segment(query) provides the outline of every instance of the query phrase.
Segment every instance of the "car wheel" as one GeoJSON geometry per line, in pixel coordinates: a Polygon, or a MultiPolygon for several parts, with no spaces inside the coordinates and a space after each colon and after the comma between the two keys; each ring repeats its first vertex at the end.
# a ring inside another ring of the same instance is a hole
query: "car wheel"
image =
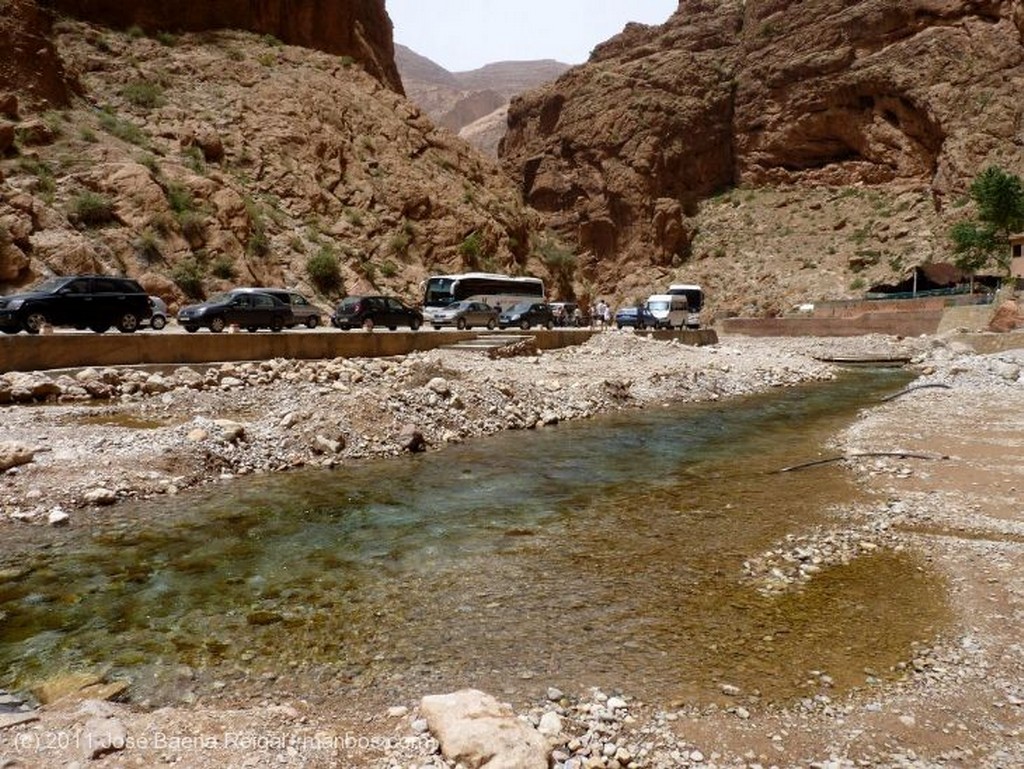
{"type": "Polygon", "coordinates": [[[365,331],[372,331],[374,327],[374,322],[371,318],[367,318],[363,321],[362,326],[365,331]]]}
{"type": "Polygon", "coordinates": [[[152,329],[157,330],[161,330],[165,327],[167,322],[165,317],[161,315],[156,315],[151,318],[150,325],[152,329]]]}
{"type": "Polygon", "coordinates": [[[496,326],[496,322],[493,318],[488,321],[487,326],[488,330],[494,330],[496,326]]]}
{"type": "Polygon", "coordinates": [[[252,325],[251,325],[247,327],[247,330],[251,333],[256,333],[258,330],[258,326],[252,325]]]}
{"type": "Polygon", "coordinates": [[[309,329],[313,329],[318,327],[320,323],[320,319],[319,316],[310,316],[306,321],[306,325],[309,329]]]}
{"type": "Polygon", "coordinates": [[[550,320],[546,322],[545,326],[547,330],[552,330],[554,326],[553,322],[550,320]]]}
{"type": "Polygon", "coordinates": [[[117,323],[118,330],[123,333],[132,333],[138,329],[139,323],[138,317],[133,313],[125,313],[120,318],[117,323]]]}
{"type": "Polygon", "coordinates": [[[275,317],[271,319],[270,326],[270,330],[273,332],[281,332],[284,326],[282,319],[279,317],[275,317]]]}
{"type": "Polygon", "coordinates": [[[348,324],[341,324],[338,326],[341,330],[345,331],[350,330],[351,326],[348,324]]]}
{"type": "Polygon", "coordinates": [[[523,330],[529,330],[530,328],[530,322],[527,320],[522,320],[520,323],[520,328],[523,330]]]}
{"type": "Polygon", "coordinates": [[[223,331],[225,327],[225,322],[223,317],[215,317],[210,320],[209,326],[210,330],[215,333],[219,333],[223,331]]]}
{"type": "Polygon", "coordinates": [[[14,328],[4,327],[2,330],[4,333],[12,335],[19,333],[20,329],[14,328]]]}
{"type": "Polygon", "coordinates": [[[24,329],[30,334],[38,334],[46,323],[47,322],[45,317],[42,313],[34,312],[26,316],[23,322],[24,329]]]}
{"type": "Polygon", "coordinates": [[[439,324],[434,324],[433,326],[435,330],[440,331],[442,328],[443,327],[439,324]]]}
{"type": "Polygon", "coordinates": [[[464,318],[458,318],[456,325],[457,329],[461,330],[465,330],[467,328],[467,324],[464,318]]]}
{"type": "Polygon", "coordinates": [[[199,330],[199,326],[191,324],[184,325],[185,330],[189,333],[195,333],[199,330]]]}
{"type": "Polygon", "coordinates": [[[104,324],[96,324],[89,327],[94,333],[101,334],[105,333],[109,328],[109,326],[104,324]]]}
{"type": "Polygon", "coordinates": [[[410,331],[418,331],[422,324],[422,321],[418,318],[414,317],[410,322],[410,331]]]}

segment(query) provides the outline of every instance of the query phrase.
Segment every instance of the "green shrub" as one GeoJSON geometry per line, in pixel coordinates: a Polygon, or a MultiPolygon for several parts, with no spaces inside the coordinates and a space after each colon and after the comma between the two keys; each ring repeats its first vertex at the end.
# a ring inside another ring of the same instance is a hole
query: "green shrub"
{"type": "Polygon", "coordinates": [[[195,258],[189,257],[179,262],[171,271],[171,278],[189,298],[198,299],[203,297],[203,279],[204,275],[203,268],[195,258]]]}
{"type": "Polygon", "coordinates": [[[181,184],[175,183],[171,183],[167,185],[166,192],[169,205],[174,213],[178,215],[195,210],[195,205],[191,192],[181,184]]]}
{"type": "Polygon", "coordinates": [[[73,219],[88,227],[97,227],[111,222],[114,218],[114,203],[107,197],[91,191],[86,191],[72,198],[70,212],[73,219]]]}
{"type": "Polygon", "coordinates": [[[197,211],[185,211],[177,217],[182,234],[189,243],[193,245],[204,243],[205,238],[205,229],[203,217],[197,211]]]}
{"type": "Polygon", "coordinates": [[[156,233],[150,229],[145,229],[136,240],[134,244],[136,254],[140,261],[148,265],[154,262],[162,260],[163,256],[160,247],[159,239],[156,233]]]}
{"type": "Polygon", "coordinates": [[[79,130],[79,136],[81,140],[90,143],[95,143],[98,141],[98,137],[95,131],[91,128],[87,126],[82,126],[79,130]]]}
{"type": "Polygon", "coordinates": [[[325,245],[307,259],[306,270],[310,280],[319,291],[324,294],[342,290],[343,282],[338,259],[332,247],[325,245]]]}
{"type": "Polygon", "coordinates": [[[478,231],[474,231],[463,240],[459,247],[459,253],[465,266],[473,269],[477,268],[483,251],[482,235],[478,231]]]}
{"type": "Polygon", "coordinates": [[[398,273],[398,267],[392,260],[388,259],[383,262],[380,266],[380,272],[383,278],[394,278],[398,273]]]}
{"type": "Polygon", "coordinates": [[[162,88],[158,83],[142,80],[130,82],[122,91],[122,97],[134,106],[145,109],[153,109],[163,106],[166,102],[162,88]]]}
{"type": "Polygon", "coordinates": [[[163,31],[156,32],[155,39],[163,45],[167,47],[173,47],[177,45],[178,40],[177,36],[171,33],[163,31]]]}
{"type": "Polygon", "coordinates": [[[148,139],[143,130],[130,121],[121,119],[109,112],[104,111],[99,114],[99,121],[102,128],[110,134],[127,142],[140,146],[148,145],[148,139]]]}
{"type": "Polygon", "coordinates": [[[205,157],[201,148],[195,145],[192,145],[184,150],[185,162],[187,166],[197,174],[201,175],[205,173],[206,169],[205,157]]]}
{"type": "Polygon", "coordinates": [[[218,278],[226,280],[234,280],[237,274],[236,266],[232,259],[226,255],[219,255],[213,262],[210,267],[211,274],[218,278]]]}
{"type": "Polygon", "coordinates": [[[137,25],[133,25],[127,29],[127,33],[129,37],[136,39],[141,38],[145,36],[145,32],[141,27],[137,25]]]}

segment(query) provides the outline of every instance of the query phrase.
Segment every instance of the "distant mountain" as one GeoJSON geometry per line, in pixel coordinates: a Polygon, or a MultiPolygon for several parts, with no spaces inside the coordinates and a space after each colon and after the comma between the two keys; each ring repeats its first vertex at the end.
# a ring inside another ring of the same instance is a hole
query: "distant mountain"
{"type": "Polygon", "coordinates": [[[407,96],[418,105],[439,125],[461,136],[491,156],[496,156],[497,144],[504,132],[507,107],[513,96],[555,80],[571,66],[552,60],[495,62],[474,70],[454,73],[403,45],[395,44],[396,62],[407,96]]]}

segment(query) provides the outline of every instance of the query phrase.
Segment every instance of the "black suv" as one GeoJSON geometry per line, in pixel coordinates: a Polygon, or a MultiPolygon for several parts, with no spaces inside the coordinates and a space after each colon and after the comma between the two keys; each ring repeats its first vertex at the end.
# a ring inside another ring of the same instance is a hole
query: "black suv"
{"type": "Polygon", "coordinates": [[[395,297],[385,296],[350,296],[340,302],[331,317],[331,324],[345,331],[356,326],[369,330],[379,325],[394,330],[399,326],[407,326],[414,331],[422,325],[423,315],[419,310],[408,306],[395,297]]]}
{"type": "Polygon", "coordinates": [[[9,334],[15,334],[22,330],[37,335],[44,325],[67,326],[103,333],[112,326],[125,333],[133,332],[153,313],[147,293],[135,280],[99,275],[52,277],[31,290],[23,293],[0,297],[0,330],[9,334]]]}
{"type": "Polygon", "coordinates": [[[236,289],[216,296],[203,303],[188,305],[179,310],[176,321],[190,333],[194,333],[204,326],[217,334],[230,325],[236,325],[254,332],[263,327],[276,332],[294,324],[294,316],[289,306],[273,295],[249,289],[236,289]]]}

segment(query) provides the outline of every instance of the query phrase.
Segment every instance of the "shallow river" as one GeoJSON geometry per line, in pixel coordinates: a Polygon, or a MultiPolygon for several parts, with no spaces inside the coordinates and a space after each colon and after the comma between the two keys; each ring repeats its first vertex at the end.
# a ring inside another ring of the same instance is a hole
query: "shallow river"
{"type": "Polygon", "coordinates": [[[771,701],[817,693],[809,671],[824,672],[836,682],[831,694],[888,674],[893,665],[912,656],[912,643],[932,640],[947,617],[941,581],[910,555],[882,552],[827,570],[802,590],[774,598],[762,597],[741,579],[742,563],[792,535],[831,523],[833,506],[855,500],[857,492],[838,463],[780,475],[772,470],[829,455],[823,442],[865,405],[907,383],[903,372],[852,371],[836,383],[803,387],[735,401],[624,413],[545,430],[510,433],[427,454],[342,468],[232,481],[195,493],[122,507],[98,517],[90,537],[55,536],[51,545],[6,561],[0,591],[0,684],[14,689],[60,670],[86,668],[133,679],[132,696],[156,703],[249,695],[267,688],[313,698],[354,692],[388,703],[471,684],[512,700],[532,700],[552,684],[572,693],[592,684],[657,701],[716,701],[725,682],[771,701]]]}

